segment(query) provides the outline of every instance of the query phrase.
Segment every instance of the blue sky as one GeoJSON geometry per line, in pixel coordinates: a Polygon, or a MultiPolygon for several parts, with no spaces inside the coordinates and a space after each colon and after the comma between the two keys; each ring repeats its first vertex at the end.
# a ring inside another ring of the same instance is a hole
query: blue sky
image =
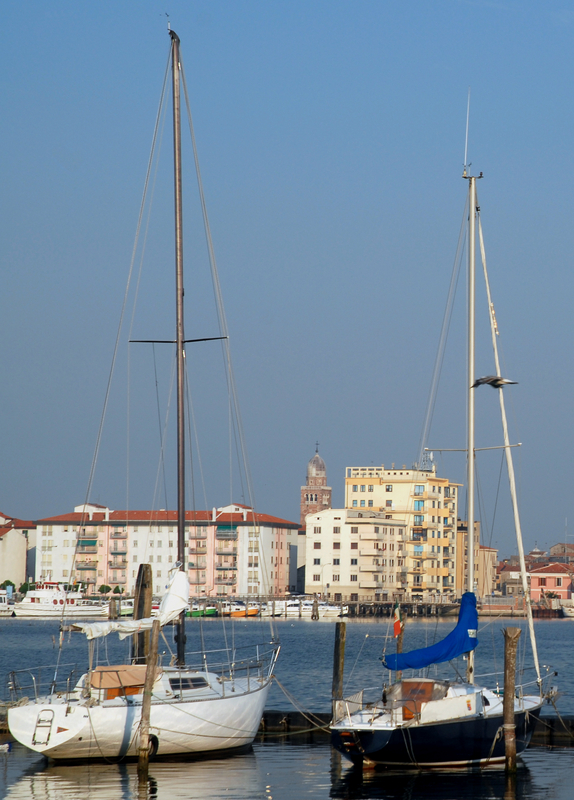
{"type": "MultiPolygon", "coordinates": [[[[0,34],[2,125],[0,236],[3,312],[0,510],[28,519],[66,512],[84,498],[129,261],[155,116],[169,47],[165,11],[181,40],[210,218],[231,335],[232,348],[258,508],[296,521],[300,486],[318,438],[336,503],[342,502],[345,466],[409,464],[415,461],[467,188],[461,179],[468,86],[472,94],[469,155],[474,171],[484,173],[479,196],[506,373],[520,384],[506,392],[512,440],[524,443],[515,453],[526,548],[562,541],[574,486],[568,464],[572,454],[572,216],[573,63],[574,10],[565,2],[427,2],[255,0],[93,3],[24,1],[4,4],[0,34]]],[[[154,203],[156,214],[133,332],[136,338],[171,338],[173,300],[169,139],[166,129],[154,203]]],[[[219,380],[210,372],[214,345],[189,354],[198,375],[194,391],[208,506],[243,500],[237,486],[230,490],[226,465],[225,400],[214,399],[219,380]]],[[[151,350],[131,350],[132,397],[143,401],[133,412],[129,501],[132,507],[151,507],[156,476],[158,427],[151,350]]],[[[462,278],[429,445],[437,448],[464,446],[464,284],[462,278]]],[[[190,337],[215,335],[203,238],[188,149],[186,158],[186,333],[190,337]]],[[[119,389],[113,393],[91,500],[126,507],[125,357],[119,357],[119,389]]],[[[496,502],[501,454],[480,457],[486,540],[506,554],[514,550],[505,476],[496,502]]],[[[484,386],[479,396],[477,446],[501,443],[496,393],[484,386]]],[[[480,309],[477,374],[493,372],[484,303],[480,309]]],[[[462,458],[437,456],[440,473],[464,481],[462,458]]],[[[165,412],[170,355],[164,351],[158,369],[165,412]]]]}

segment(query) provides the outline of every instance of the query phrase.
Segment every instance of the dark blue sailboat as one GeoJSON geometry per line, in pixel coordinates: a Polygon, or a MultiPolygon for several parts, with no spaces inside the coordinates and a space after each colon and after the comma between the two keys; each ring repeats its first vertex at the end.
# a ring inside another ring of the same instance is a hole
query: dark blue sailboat
{"type": "MultiPolygon", "coordinates": [[[[478,622],[474,584],[474,548],[469,538],[467,569],[468,591],[462,596],[458,622],[453,631],[441,641],[429,647],[405,653],[384,656],[384,666],[396,674],[406,670],[424,670],[432,665],[447,662],[465,654],[467,662],[466,680],[441,680],[424,677],[403,678],[397,681],[374,702],[367,702],[362,691],[349,698],[335,700],[331,733],[333,746],[357,765],[378,765],[394,768],[471,768],[504,762],[505,746],[503,731],[503,693],[474,684],[474,650],[478,644],[477,633],[478,622]]],[[[534,661],[538,677],[537,694],[525,695],[520,690],[514,700],[517,753],[521,753],[528,745],[544,699],[534,636],[522,546],[511,455],[501,383],[498,387],[506,454],[523,580],[523,589],[527,605],[534,661]]],[[[474,392],[477,385],[474,373],[474,259],[476,218],[480,221],[476,196],[476,178],[467,176],[465,168],[464,177],[469,179],[469,268],[468,435],[467,451],[468,519],[474,520],[474,392]]],[[[492,316],[493,342],[497,373],[500,374],[495,332],[495,321],[492,316]]],[[[489,308],[493,309],[487,280],[489,308]]]]}

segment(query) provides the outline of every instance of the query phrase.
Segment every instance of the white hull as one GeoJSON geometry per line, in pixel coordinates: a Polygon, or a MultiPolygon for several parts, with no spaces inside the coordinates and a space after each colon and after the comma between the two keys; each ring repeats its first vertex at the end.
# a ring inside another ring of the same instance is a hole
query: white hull
{"type": "MultiPolygon", "coordinates": [[[[44,702],[33,703],[9,709],[9,727],[14,738],[33,751],[54,759],[64,760],[130,757],[137,756],[141,710],[141,694],[139,697],[117,698],[92,706],[77,701],[65,702],[65,698],[53,696],[44,702]]],[[[231,693],[231,682],[219,682],[215,676],[210,676],[211,687],[192,700],[152,701],[150,716],[150,737],[158,756],[198,754],[240,748],[252,743],[258,729],[270,686],[270,679],[262,680],[243,678],[233,681],[235,691],[231,693]]]]}
{"type": "Polygon", "coordinates": [[[564,617],[569,618],[574,618],[574,606],[562,606],[562,613],[564,617]]]}
{"type": "Polygon", "coordinates": [[[63,615],[66,619],[73,618],[108,618],[109,611],[107,606],[88,605],[84,606],[78,605],[73,606],[67,605],[63,614],[62,607],[41,603],[35,604],[22,602],[16,603],[11,607],[17,617],[34,618],[61,618],[63,615]]]}

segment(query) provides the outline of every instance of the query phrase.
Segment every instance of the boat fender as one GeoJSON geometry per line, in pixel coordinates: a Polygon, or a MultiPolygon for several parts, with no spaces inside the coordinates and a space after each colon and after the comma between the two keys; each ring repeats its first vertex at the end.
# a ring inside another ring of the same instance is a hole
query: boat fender
{"type": "Polygon", "coordinates": [[[157,754],[159,746],[159,741],[158,737],[154,735],[149,735],[149,754],[148,756],[151,761],[157,754]]]}

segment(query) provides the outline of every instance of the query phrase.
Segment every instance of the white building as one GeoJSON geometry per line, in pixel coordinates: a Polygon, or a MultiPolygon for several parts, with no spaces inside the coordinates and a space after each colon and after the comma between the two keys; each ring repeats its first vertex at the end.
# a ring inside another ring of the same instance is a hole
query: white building
{"type": "Polygon", "coordinates": [[[320,513],[306,515],[306,568],[305,593],[320,595],[334,602],[349,600],[381,601],[390,600],[400,595],[406,580],[405,551],[406,523],[398,519],[387,520],[384,513],[374,510],[330,509],[320,513]]]}
{"type": "Polygon", "coordinates": [[[33,522],[12,518],[0,513],[0,583],[10,579],[15,585],[17,590],[28,579],[30,567],[33,563],[33,555],[35,551],[35,535],[36,527],[33,522]]]}

